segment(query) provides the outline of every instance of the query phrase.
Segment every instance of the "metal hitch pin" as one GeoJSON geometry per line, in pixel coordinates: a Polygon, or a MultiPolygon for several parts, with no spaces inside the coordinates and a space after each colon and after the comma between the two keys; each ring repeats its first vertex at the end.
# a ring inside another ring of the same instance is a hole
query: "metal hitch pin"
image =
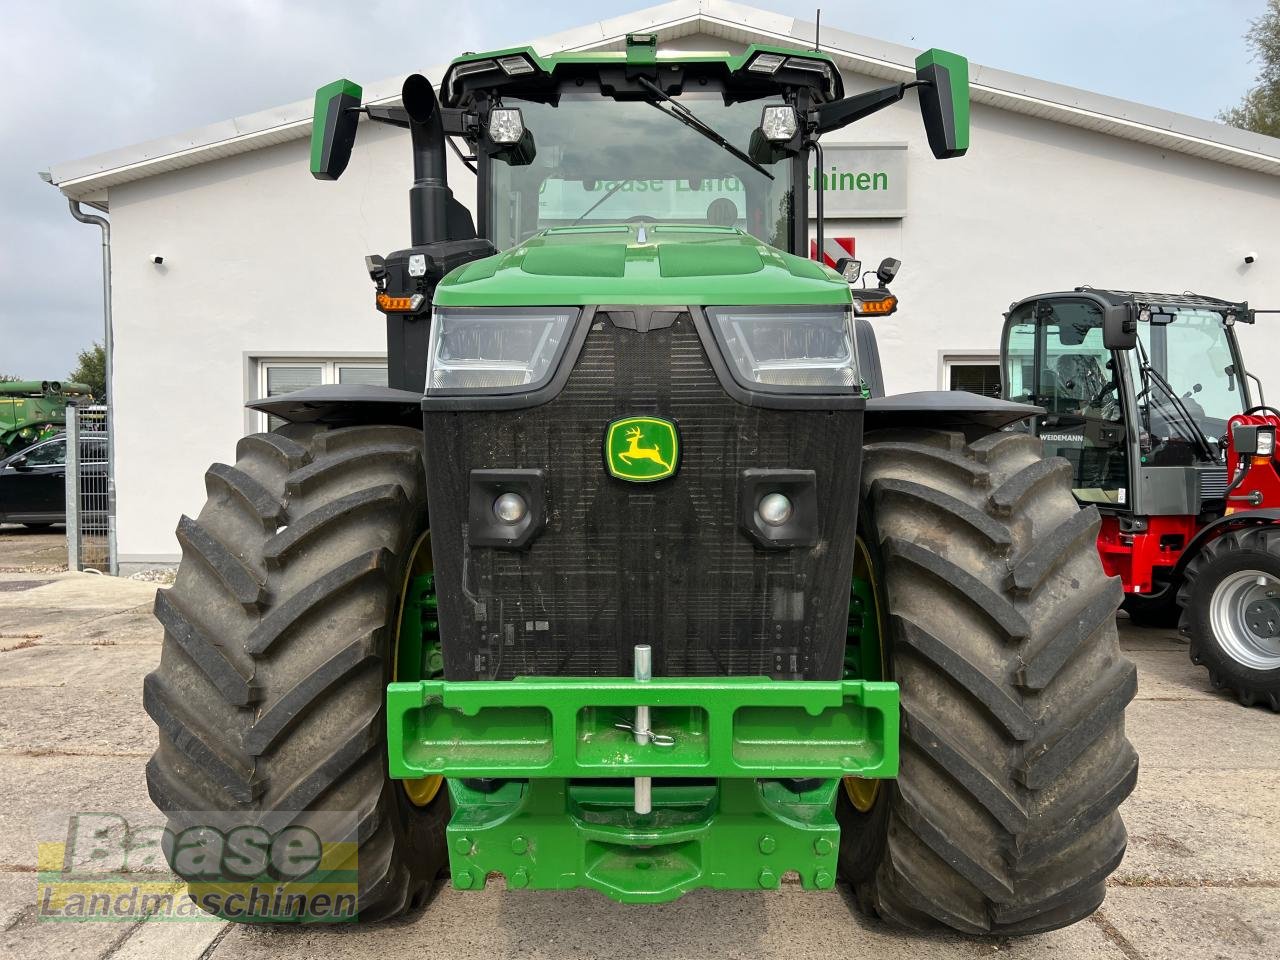
{"type": "MultiPolygon", "coordinates": [[[[634,647],[634,662],[633,675],[636,682],[649,682],[652,678],[652,648],[646,644],[639,644],[634,647]]],[[[636,777],[634,783],[634,809],[637,814],[650,814],[652,809],[652,781],[650,777],[636,777]]],[[[653,735],[650,726],[650,709],[648,705],[636,706],[634,723],[632,728],[634,740],[638,744],[649,743],[653,735]]]]}

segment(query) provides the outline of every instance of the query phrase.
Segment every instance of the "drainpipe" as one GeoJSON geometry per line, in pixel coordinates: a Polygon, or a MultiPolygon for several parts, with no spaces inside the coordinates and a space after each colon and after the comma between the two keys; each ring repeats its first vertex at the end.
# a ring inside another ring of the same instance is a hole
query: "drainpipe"
{"type": "Polygon", "coordinates": [[[99,226],[102,239],[102,259],[105,374],[107,417],[108,564],[108,573],[113,576],[118,575],[116,528],[115,448],[114,439],[115,415],[113,385],[113,337],[111,271],[110,225],[106,218],[85,213],[81,210],[79,201],[68,198],[71,215],[79,222],[99,226]]]}

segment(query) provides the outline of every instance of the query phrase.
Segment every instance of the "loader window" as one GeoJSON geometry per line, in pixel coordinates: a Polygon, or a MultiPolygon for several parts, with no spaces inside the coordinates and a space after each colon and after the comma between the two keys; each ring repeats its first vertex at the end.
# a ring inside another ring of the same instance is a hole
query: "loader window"
{"type": "Polygon", "coordinates": [[[1074,474],[1073,488],[1077,498],[1084,502],[1120,506],[1128,502],[1128,463],[1121,374],[1103,343],[1101,311],[1093,303],[1078,301],[1044,301],[1025,305],[1011,318],[1005,352],[1005,381],[1009,399],[1039,405],[1047,411],[1035,424],[1048,455],[1060,456],[1072,463],[1074,474]]]}
{"type": "MultiPolygon", "coordinates": [[[[497,156],[487,159],[490,235],[499,249],[507,249],[546,227],[633,221],[739,227],[770,244],[786,250],[790,243],[792,160],[765,165],[775,179],[771,179],[644,101],[619,101],[596,94],[564,93],[556,105],[505,98],[503,106],[520,108],[537,145],[533,163],[516,166],[497,156]]],[[[679,101],[705,120],[739,149],[747,151],[765,104],[782,101],[769,99],[726,104],[720,93],[698,92],[681,96],[679,101]]]]}
{"type": "Polygon", "coordinates": [[[1230,417],[1243,411],[1246,402],[1235,372],[1235,361],[1222,317],[1212,310],[1185,310],[1152,314],[1155,322],[1139,322],[1140,350],[1130,360],[1138,367],[1142,358],[1147,358],[1153,370],[1167,382],[1176,398],[1152,377],[1144,377],[1141,368],[1133,376],[1138,385],[1137,408],[1140,419],[1143,449],[1149,463],[1158,466],[1185,466],[1204,461],[1203,450],[1196,436],[1197,428],[1205,439],[1224,437],[1230,417]]]}

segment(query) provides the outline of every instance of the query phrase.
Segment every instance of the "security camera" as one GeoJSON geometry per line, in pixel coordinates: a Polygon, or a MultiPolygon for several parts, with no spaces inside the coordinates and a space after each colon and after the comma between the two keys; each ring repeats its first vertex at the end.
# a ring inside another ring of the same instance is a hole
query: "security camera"
{"type": "Polygon", "coordinates": [[[1251,264],[1255,262],[1256,258],[1256,252],[1247,252],[1244,257],[1244,264],[1251,264]]]}
{"type": "Polygon", "coordinates": [[[160,265],[164,263],[164,258],[162,255],[158,255],[152,254],[150,259],[153,264],[160,265]]]}

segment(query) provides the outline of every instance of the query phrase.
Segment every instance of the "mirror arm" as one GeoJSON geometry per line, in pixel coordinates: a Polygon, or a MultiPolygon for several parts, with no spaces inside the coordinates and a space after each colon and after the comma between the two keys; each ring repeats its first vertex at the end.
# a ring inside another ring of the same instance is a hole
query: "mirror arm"
{"type": "Polygon", "coordinates": [[[370,105],[365,107],[348,108],[350,112],[364,113],[370,120],[402,128],[409,129],[409,116],[402,106],[370,105]]]}
{"type": "MultiPolygon", "coordinates": [[[[478,117],[459,108],[441,108],[439,114],[446,136],[473,136],[478,130],[478,117]]],[[[397,105],[368,105],[370,106],[349,108],[349,112],[364,113],[370,120],[406,129],[410,129],[410,118],[404,107],[397,105]]]]}
{"type": "Polygon", "coordinates": [[[832,102],[822,104],[810,113],[810,124],[813,134],[820,134],[842,128],[902,100],[907,89],[921,85],[923,81],[913,81],[880,88],[832,102]]]}

